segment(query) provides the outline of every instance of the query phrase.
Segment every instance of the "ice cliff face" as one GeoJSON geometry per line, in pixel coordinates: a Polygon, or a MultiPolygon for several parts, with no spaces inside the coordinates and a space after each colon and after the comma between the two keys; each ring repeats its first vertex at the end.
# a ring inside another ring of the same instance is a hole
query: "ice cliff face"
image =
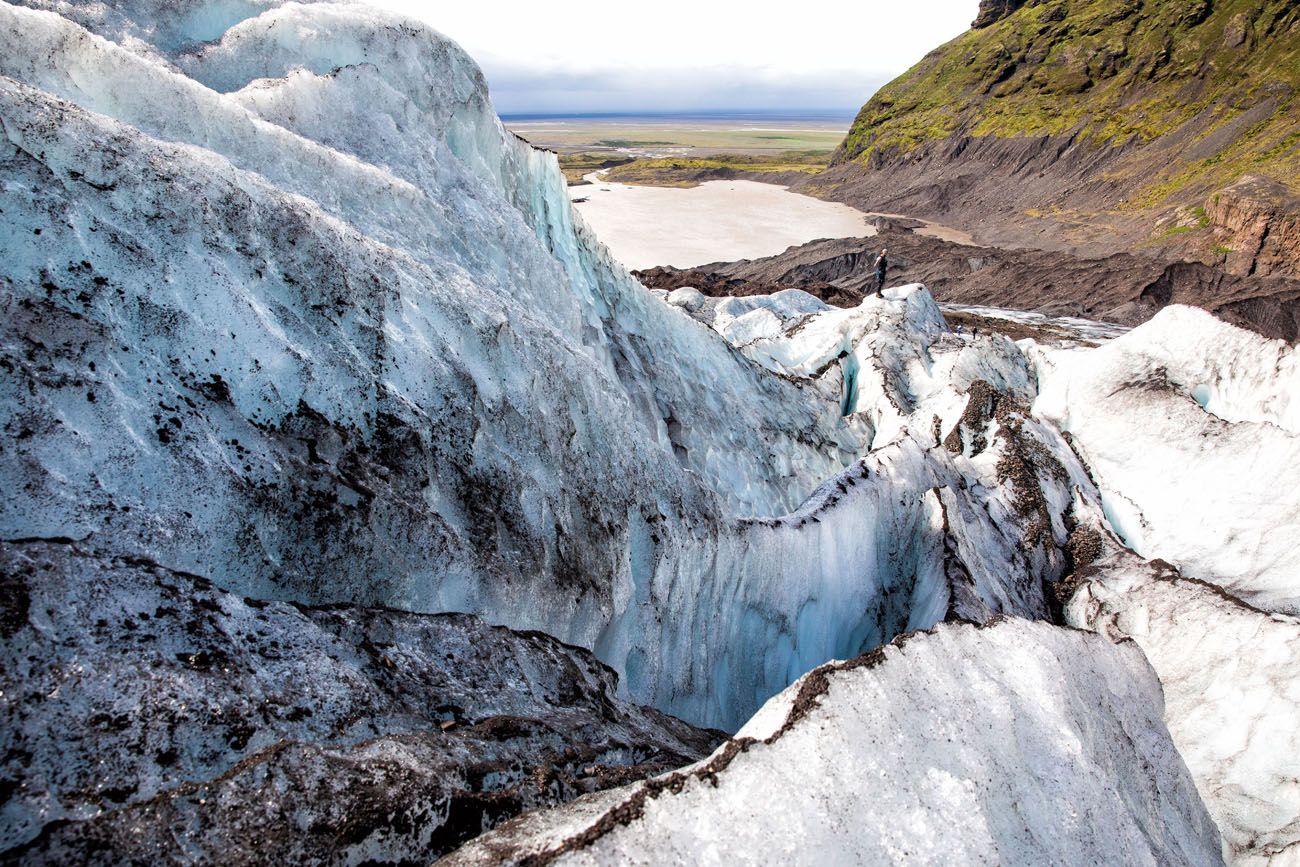
{"type": "Polygon", "coordinates": [[[806,369],[782,377],[644,290],[574,220],[554,158],[516,141],[494,118],[478,68],[456,47],[424,26],[353,5],[213,6],[209,17],[164,6],[58,6],[71,17],[6,4],[0,8],[0,116],[4,119],[5,311],[2,479],[24,495],[0,506],[6,538],[69,537],[209,576],[227,589],[260,597],[474,612],[590,647],[622,672],[630,695],[701,722],[735,727],[767,697],[826,658],[849,656],[949,613],[1043,615],[1042,582],[1060,576],[1074,500],[1093,498],[1086,477],[1059,438],[1024,417],[1026,367],[1010,343],[965,356],[941,340],[942,320],[925,292],[912,290],[818,329],[806,369]],[[944,449],[977,374],[1009,395],[993,431],[993,392],[979,391],[970,442],[944,449]]]}
{"type": "Polygon", "coordinates": [[[192,68],[195,78],[84,31],[62,17],[3,6],[5,169],[7,356],[5,480],[28,493],[0,514],[6,536],[94,536],[248,593],[318,601],[345,599],[435,610],[493,611],[494,618],[593,646],[615,610],[611,587],[651,567],[656,536],[704,546],[735,516],[783,513],[856,455],[860,443],[833,406],[803,399],[801,387],[767,376],[646,294],[575,227],[555,162],[507,136],[491,112],[479,72],[460,50],[425,28],[351,6],[282,7],[175,62],[192,68]],[[323,143],[303,135],[319,120],[323,143]]]}

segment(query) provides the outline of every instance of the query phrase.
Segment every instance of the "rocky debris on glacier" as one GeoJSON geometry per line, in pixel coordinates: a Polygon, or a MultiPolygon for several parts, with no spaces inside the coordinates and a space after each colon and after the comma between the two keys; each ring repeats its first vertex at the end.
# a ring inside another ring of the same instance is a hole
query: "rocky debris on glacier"
{"type": "Polygon", "coordinates": [[[1109,526],[1142,558],[1167,560],[1187,576],[1220,585],[1240,599],[1265,610],[1300,614],[1300,564],[1295,555],[1295,540],[1300,537],[1300,348],[1237,328],[1194,308],[1176,306],[1165,309],[1149,322],[1094,350],[1031,348],[1039,386],[1033,414],[1067,432],[1097,484],[1109,526]]]}
{"type": "Polygon", "coordinates": [[[1237,599],[1215,585],[1185,577],[1167,563],[1144,561],[1112,543],[1107,554],[1074,575],[1063,589],[1066,622],[1098,632],[1114,641],[1136,641],[1159,677],[1165,697],[1165,718],[1171,737],[1190,770],[1206,806],[1219,827],[1231,864],[1259,866],[1293,864],[1300,849],[1300,619],[1266,612],[1237,599]]]}
{"type": "Polygon", "coordinates": [[[951,623],[892,643],[855,660],[818,667],[768,703],[736,736],[705,761],[679,772],[522,817],[472,842],[440,863],[453,867],[493,864],[965,863],[1052,864],[1220,864],[1220,838],[1161,719],[1161,685],[1135,644],[1112,645],[1096,635],[1016,619],[1000,619],[983,628],[951,623]]]}
{"type": "Polygon", "coordinates": [[[719,736],[615,697],[617,675],[586,652],[539,633],[519,633],[460,614],[427,615],[345,605],[313,607],[239,598],[196,576],[65,540],[0,545],[4,608],[0,626],[0,752],[4,754],[0,861],[27,863],[424,863],[513,815],[681,766],[709,753],[719,736]]]}

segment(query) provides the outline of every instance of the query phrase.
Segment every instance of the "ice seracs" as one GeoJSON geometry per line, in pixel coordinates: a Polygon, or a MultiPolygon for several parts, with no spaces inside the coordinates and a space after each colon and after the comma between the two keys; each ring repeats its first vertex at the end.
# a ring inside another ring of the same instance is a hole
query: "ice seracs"
{"type": "Polygon", "coordinates": [[[1173,305],[1130,333],[1094,350],[1041,350],[1036,367],[1039,392],[1033,411],[1068,432],[1097,483],[1110,525],[1141,557],[1167,559],[1185,575],[1218,584],[1244,600],[1267,610],[1300,613],[1300,564],[1295,555],[1295,539],[1300,538],[1300,350],[1222,322],[1203,310],[1173,305]]]}
{"type": "Polygon", "coordinates": [[[678,772],[513,821],[443,860],[447,867],[495,864],[885,864],[1221,864],[1219,836],[1161,719],[1161,686],[1138,648],[1043,624],[1007,619],[985,628],[948,623],[852,662],[817,668],[767,704],[737,735],[708,759],[678,772]]]}

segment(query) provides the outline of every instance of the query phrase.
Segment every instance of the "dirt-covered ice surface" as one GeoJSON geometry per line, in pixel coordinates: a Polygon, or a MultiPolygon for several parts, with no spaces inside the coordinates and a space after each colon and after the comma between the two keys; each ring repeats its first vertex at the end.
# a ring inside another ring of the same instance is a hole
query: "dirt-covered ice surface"
{"type": "Polygon", "coordinates": [[[1076,317],[1056,316],[1033,312],[975,305],[941,304],[946,320],[961,333],[973,333],[981,327],[1001,333],[1017,340],[1027,337],[1043,344],[1075,343],[1094,346],[1128,332],[1130,327],[1076,317]]]}
{"type": "Polygon", "coordinates": [[[718,735],[616,698],[616,675],[586,652],[537,633],[518,633],[463,614],[426,615],[345,605],[314,607],[237,598],[201,578],[131,557],[114,557],[65,540],[0,545],[5,605],[0,630],[0,729],[6,797],[0,824],[0,862],[26,864],[131,863],[422,863],[518,813],[677,767],[712,750],[718,735]]]}

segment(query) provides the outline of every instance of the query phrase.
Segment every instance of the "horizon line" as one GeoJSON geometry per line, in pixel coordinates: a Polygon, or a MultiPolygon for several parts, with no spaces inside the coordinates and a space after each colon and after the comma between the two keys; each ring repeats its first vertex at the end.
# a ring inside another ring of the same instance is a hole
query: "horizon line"
{"type": "Polygon", "coordinates": [[[674,110],[659,109],[649,110],[625,109],[602,111],[502,111],[497,113],[502,121],[513,120],[567,118],[597,119],[601,118],[648,117],[732,117],[755,116],[785,116],[799,118],[853,119],[857,114],[861,106],[850,108],[723,108],[674,110]]]}

